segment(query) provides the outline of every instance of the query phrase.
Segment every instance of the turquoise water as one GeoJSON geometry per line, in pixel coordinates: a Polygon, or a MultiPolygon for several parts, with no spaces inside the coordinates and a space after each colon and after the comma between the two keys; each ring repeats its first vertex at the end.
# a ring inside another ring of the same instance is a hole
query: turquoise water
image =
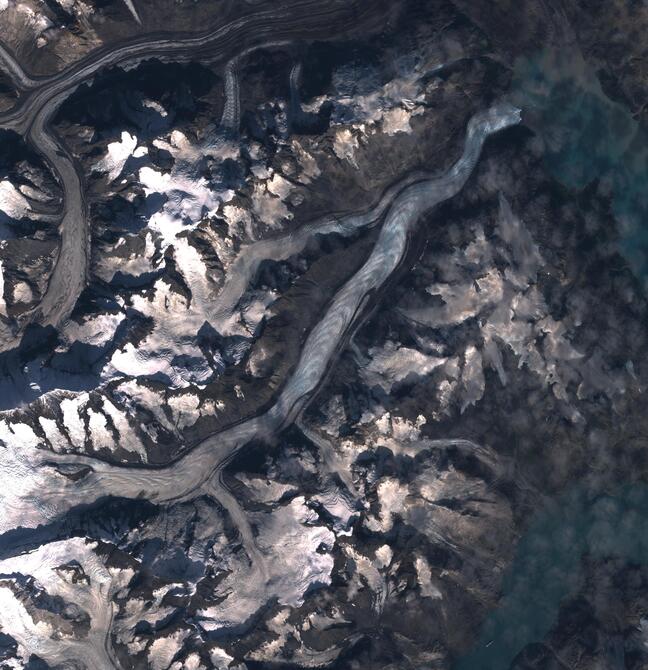
{"type": "Polygon", "coordinates": [[[614,216],[621,225],[620,249],[640,278],[648,282],[648,132],[636,121],[625,107],[609,99],[603,91],[594,71],[585,63],[579,53],[546,51],[531,58],[520,59],[516,64],[513,86],[514,102],[523,109],[529,123],[542,138],[546,146],[545,163],[552,175],[567,187],[581,189],[598,177],[610,192],[614,216]]]}
{"type": "Polygon", "coordinates": [[[555,623],[561,600],[577,593],[582,583],[581,559],[586,553],[594,558],[615,557],[634,563],[648,563],[648,486],[642,484],[625,487],[613,495],[596,495],[582,489],[575,490],[551,503],[536,515],[517,548],[514,561],[503,582],[499,606],[487,617],[473,651],[455,664],[454,670],[507,670],[514,658],[528,643],[540,641],[555,623]]]}

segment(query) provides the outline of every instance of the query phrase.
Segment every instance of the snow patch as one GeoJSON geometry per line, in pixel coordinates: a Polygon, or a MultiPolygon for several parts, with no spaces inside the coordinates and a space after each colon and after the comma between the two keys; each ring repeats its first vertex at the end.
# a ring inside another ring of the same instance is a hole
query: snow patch
{"type": "Polygon", "coordinates": [[[10,219],[18,220],[26,217],[31,210],[29,203],[23,194],[7,179],[3,179],[0,183],[0,212],[4,213],[10,219]]]}
{"type": "Polygon", "coordinates": [[[112,182],[120,176],[128,159],[133,155],[138,143],[137,137],[124,130],[121,134],[121,140],[107,144],[107,155],[93,166],[93,171],[98,172],[107,172],[109,181],[112,182]]]}

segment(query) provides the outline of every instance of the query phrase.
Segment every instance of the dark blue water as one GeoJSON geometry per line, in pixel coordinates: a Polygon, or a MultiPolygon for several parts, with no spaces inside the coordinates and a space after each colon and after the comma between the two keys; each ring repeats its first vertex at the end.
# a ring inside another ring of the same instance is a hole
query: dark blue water
{"type": "Polygon", "coordinates": [[[530,124],[545,143],[545,164],[554,177],[569,188],[580,189],[600,178],[602,190],[611,194],[613,212],[621,228],[620,249],[637,275],[644,281],[648,280],[648,131],[637,122],[626,108],[606,96],[595,73],[577,52],[546,51],[531,58],[520,59],[516,64],[513,86],[515,102],[524,110],[530,124]]]}
{"type": "Polygon", "coordinates": [[[588,553],[593,559],[612,557],[639,564],[648,563],[648,485],[626,486],[613,495],[592,493],[582,488],[578,488],[549,504],[535,516],[527,532],[518,545],[514,561],[503,582],[502,589],[503,596],[497,608],[487,617],[473,651],[456,663],[453,670],[507,670],[516,655],[529,643],[541,641],[555,623],[561,601],[577,593],[583,581],[581,558],[588,553]]]}

